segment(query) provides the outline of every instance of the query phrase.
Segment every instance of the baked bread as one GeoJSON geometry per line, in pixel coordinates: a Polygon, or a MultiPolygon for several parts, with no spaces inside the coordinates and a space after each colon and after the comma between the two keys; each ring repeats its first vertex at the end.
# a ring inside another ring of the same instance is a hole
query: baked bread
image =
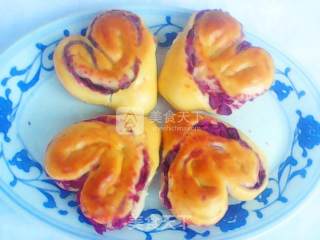
{"type": "Polygon", "coordinates": [[[65,38],[60,42],[55,50],[54,57],[54,64],[57,75],[63,86],[74,96],[88,103],[103,105],[113,108],[126,107],[128,111],[135,112],[137,111],[147,113],[151,111],[156,104],[157,98],[157,88],[156,55],[155,57],[156,45],[153,36],[148,30],[138,16],[130,12],[121,10],[111,10],[103,13],[95,18],[89,27],[85,37],[78,35],[70,36],[65,38]]]}
{"type": "Polygon", "coordinates": [[[152,121],[142,117],[144,126],[142,133],[137,133],[133,127],[129,132],[125,129],[118,129],[121,125],[121,121],[126,121],[125,115],[116,116],[106,115],[97,118],[77,123],[67,128],[55,137],[48,146],[45,157],[45,168],[48,175],[53,178],[60,187],[66,190],[78,192],[79,204],[83,213],[92,223],[99,232],[103,232],[106,229],[117,229],[121,228],[140,215],[143,208],[148,186],[155,174],[159,161],[160,130],[152,121]]]}
{"type": "Polygon", "coordinates": [[[162,165],[160,198],[165,206],[179,219],[185,223],[201,226],[205,226],[217,223],[226,213],[228,206],[228,194],[239,200],[249,200],[253,199],[264,190],[267,184],[268,178],[266,159],[262,152],[242,133],[238,130],[209,116],[187,112],[178,112],[171,117],[166,123],[163,130],[162,139],[162,165]]]}
{"type": "Polygon", "coordinates": [[[271,56],[264,50],[260,48],[251,46],[250,42],[244,41],[244,36],[241,24],[235,19],[227,13],[220,10],[203,10],[193,15],[190,19],[183,32],[179,34],[173,43],[166,56],[161,72],[158,85],[160,94],[176,109],[182,111],[204,110],[205,111],[225,115],[231,114],[233,109],[239,108],[246,102],[253,99],[270,88],[273,80],[274,68],[271,56]]]}

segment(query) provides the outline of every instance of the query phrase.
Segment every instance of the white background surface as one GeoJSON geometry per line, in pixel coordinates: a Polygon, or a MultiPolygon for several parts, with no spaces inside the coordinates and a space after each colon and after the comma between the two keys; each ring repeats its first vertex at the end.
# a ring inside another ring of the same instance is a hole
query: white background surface
{"type": "MultiPolygon", "coordinates": [[[[126,1],[86,0],[0,0],[0,53],[25,34],[53,20],[81,11],[92,9],[104,9],[110,4],[117,3],[119,8],[129,2],[131,5],[143,3],[153,5],[157,4],[197,9],[210,8],[221,8],[228,11],[243,23],[246,30],[253,33],[279,49],[304,68],[305,72],[320,86],[320,78],[318,74],[320,69],[320,0],[261,0],[257,1],[241,0],[214,0],[210,1],[198,0],[178,0],[126,1]]],[[[268,231],[253,239],[257,240],[299,239],[310,240],[320,240],[320,183],[318,187],[301,207],[287,219],[268,231]]],[[[67,240],[76,238],[65,234],[26,214],[16,213],[4,195],[0,191],[0,239],[21,239],[46,240],[56,239],[67,240]]],[[[320,114],[315,117],[319,119],[320,114]]]]}

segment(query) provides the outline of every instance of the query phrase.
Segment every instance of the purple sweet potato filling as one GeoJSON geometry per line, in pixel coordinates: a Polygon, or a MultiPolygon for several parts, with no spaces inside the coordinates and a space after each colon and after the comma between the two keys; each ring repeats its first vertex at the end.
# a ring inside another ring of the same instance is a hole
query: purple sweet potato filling
{"type": "MultiPolygon", "coordinates": [[[[143,165],[140,171],[140,176],[138,181],[135,186],[136,192],[135,194],[131,194],[130,193],[129,198],[136,202],[140,201],[139,200],[139,196],[138,193],[142,191],[146,184],[149,174],[149,163],[150,161],[148,153],[145,148],[144,150],[143,148],[143,165]]],[[[114,218],[111,224],[111,227],[101,224],[98,223],[91,219],[89,220],[93,226],[95,228],[96,232],[101,234],[107,230],[113,230],[120,229],[127,225],[129,222],[133,220],[131,213],[129,213],[129,214],[122,218],[114,218]]]]}
{"type": "Polygon", "coordinates": [[[100,85],[93,82],[88,78],[80,76],[76,71],[72,63],[73,63],[73,55],[70,54],[69,49],[74,45],[79,45],[79,44],[85,47],[93,61],[93,62],[96,67],[96,59],[93,53],[93,49],[91,46],[84,42],[77,40],[79,41],[72,41],[67,44],[64,49],[63,56],[65,62],[67,66],[68,70],[75,78],[80,84],[82,84],[92,90],[104,94],[111,94],[116,92],[121,89],[125,89],[129,87],[131,83],[135,80],[139,71],[140,65],[140,59],[136,58],[132,67],[133,75],[134,76],[130,79],[125,73],[119,81],[119,88],[117,89],[110,88],[106,86],[100,85]]]}
{"type": "Polygon", "coordinates": [[[77,191],[81,189],[86,180],[88,176],[88,174],[86,174],[75,180],[64,181],[56,180],[55,181],[57,185],[65,190],[70,191],[77,191]]]}
{"type": "MultiPolygon", "coordinates": [[[[102,234],[107,230],[107,227],[105,225],[98,223],[95,221],[86,217],[85,216],[82,212],[82,217],[86,219],[88,223],[90,223],[93,227],[97,233],[102,234]]],[[[79,204],[80,202],[80,197],[81,191],[78,191],[76,195],[76,200],[79,204]]]]}
{"type": "Polygon", "coordinates": [[[130,193],[132,194],[129,194],[128,198],[134,200],[132,201],[138,202],[140,200],[140,196],[139,195],[135,193],[130,193]]]}
{"type": "Polygon", "coordinates": [[[229,105],[233,103],[233,101],[230,96],[225,93],[209,93],[209,104],[212,109],[216,110],[218,114],[225,115],[230,115],[232,112],[231,108],[229,105]]]}
{"type": "Polygon", "coordinates": [[[91,219],[88,219],[88,220],[93,227],[95,231],[99,234],[103,234],[107,229],[108,228],[104,225],[96,222],[91,219]]]}
{"type": "Polygon", "coordinates": [[[140,171],[139,179],[135,186],[135,190],[138,192],[140,192],[145,187],[149,174],[149,168],[150,168],[149,164],[150,162],[148,153],[145,148],[143,151],[143,165],[140,171]]]}
{"type": "MultiPolygon", "coordinates": [[[[79,41],[73,41],[68,43],[65,47],[63,55],[66,64],[69,71],[75,78],[78,82],[89,88],[94,91],[99,92],[103,94],[111,94],[116,92],[121,89],[125,89],[129,87],[131,83],[135,80],[139,71],[140,65],[140,59],[136,58],[132,67],[133,75],[134,76],[130,79],[125,73],[119,81],[119,88],[115,89],[105,86],[94,83],[88,78],[83,77],[78,74],[75,70],[72,63],[73,61],[73,57],[69,52],[70,47],[75,44],[79,44],[86,48],[95,66],[96,66],[96,59],[94,55],[94,51],[92,47],[86,43],[78,40],[79,41]]],[[[112,10],[108,12],[111,14],[115,12],[120,13],[124,16],[128,18],[128,19],[133,25],[136,29],[137,35],[137,42],[140,46],[142,39],[142,25],[139,17],[136,15],[127,11],[117,10],[112,10]]],[[[94,20],[91,24],[89,29],[91,29],[87,35],[88,38],[94,46],[102,51],[99,45],[92,36],[92,27],[95,23],[99,16],[94,19],[94,20]]]]}
{"type": "Polygon", "coordinates": [[[250,147],[242,140],[241,140],[240,136],[237,130],[238,129],[236,129],[232,127],[228,127],[224,124],[221,122],[213,123],[208,120],[202,120],[193,126],[194,129],[200,129],[209,133],[213,135],[219,136],[224,138],[236,140],[241,142],[241,144],[247,147],[250,147]]]}
{"type": "MultiPolygon", "coordinates": [[[[266,177],[266,173],[265,170],[262,165],[261,161],[259,161],[259,166],[258,181],[251,187],[246,187],[249,189],[257,189],[261,187],[264,182],[266,177]]],[[[257,157],[259,157],[258,155],[257,157]]]]}
{"type": "Polygon", "coordinates": [[[69,49],[74,45],[82,45],[88,52],[95,66],[96,66],[96,59],[93,53],[93,48],[85,42],[77,40],[78,41],[72,41],[67,44],[64,49],[63,55],[64,61],[67,66],[68,70],[75,78],[78,82],[84,85],[92,90],[106,94],[110,94],[114,92],[115,90],[110,88],[93,83],[90,79],[80,76],[75,70],[72,63],[73,63],[73,56],[70,54],[69,49]]]}
{"type": "Polygon", "coordinates": [[[132,218],[131,214],[128,214],[128,215],[122,218],[117,218],[112,221],[112,229],[120,229],[127,225],[132,219],[132,218]]]}
{"type": "MultiPolygon", "coordinates": [[[[197,21],[209,10],[203,10],[198,13],[195,17],[194,25],[187,34],[185,52],[187,56],[187,68],[188,72],[192,75],[194,80],[203,94],[209,94],[209,106],[219,114],[224,115],[230,115],[232,112],[232,108],[237,108],[244,104],[247,101],[243,99],[237,99],[233,98],[226,93],[222,88],[220,84],[218,79],[213,76],[207,76],[206,78],[212,81],[216,85],[215,89],[211,89],[209,85],[204,82],[207,82],[201,79],[198,79],[193,75],[195,67],[200,63],[198,59],[193,45],[196,34],[195,33],[195,26],[197,25],[197,21]]],[[[243,51],[252,46],[248,41],[244,41],[239,44],[237,48],[237,52],[243,51]]],[[[249,96],[247,100],[250,100],[249,96]]]]}
{"type": "Polygon", "coordinates": [[[170,166],[172,162],[175,158],[179,151],[180,147],[179,143],[178,145],[174,146],[173,149],[168,152],[162,164],[162,170],[164,179],[164,183],[162,188],[160,192],[160,196],[162,200],[165,207],[169,209],[173,208],[172,207],[171,203],[168,197],[168,174],[170,166]]]}
{"type": "Polygon", "coordinates": [[[195,53],[195,49],[193,48],[194,34],[194,28],[191,28],[188,33],[186,39],[186,45],[185,50],[187,57],[187,69],[189,73],[193,75],[193,72],[195,67],[197,63],[197,59],[195,53]]]}
{"type": "MultiPolygon", "coordinates": [[[[193,128],[200,129],[214,135],[223,137],[228,139],[232,139],[237,141],[243,146],[247,148],[252,149],[251,148],[245,141],[241,139],[237,129],[236,129],[232,127],[228,127],[224,124],[220,122],[214,124],[207,120],[202,120],[193,126],[193,128]]],[[[259,155],[256,152],[256,155],[259,160],[259,164],[258,181],[251,187],[247,187],[250,189],[256,189],[260,187],[263,183],[266,177],[266,173],[265,170],[262,165],[259,155]]]]}
{"type": "Polygon", "coordinates": [[[245,50],[251,47],[252,45],[250,42],[246,41],[242,41],[237,47],[237,52],[240,53],[240,52],[245,50]]]}
{"type": "MultiPolygon", "coordinates": [[[[131,79],[125,73],[119,81],[119,89],[114,89],[104,86],[93,83],[90,79],[81,77],[76,73],[71,65],[72,60],[70,61],[66,56],[65,58],[66,62],[69,70],[78,81],[83,84],[87,87],[95,91],[105,94],[112,94],[116,92],[121,89],[127,89],[136,78],[138,74],[140,66],[141,61],[137,58],[136,58],[132,67],[133,75],[131,79]]],[[[142,25],[139,17],[131,12],[120,10],[111,10],[108,14],[116,13],[120,13],[131,21],[133,25],[136,29],[137,35],[137,42],[140,46],[142,39],[142,25]]],[[[88,39],[90,40],[94,47],[99,49],[103,51],[102,49],[92,36],[92,28],[95,23],[100,16],[99,16],[94,19],[89,28],[90,30],[87,35],[88,39]]],[[[91,48],[89,51],[90,55],[92,58],[95,65],[96,65],[96,60],[93,54],[93,49],[89,46],[91,48]]]]}
{"type": "MultiPolygon", "coordinates": [[[[129,194],[128,198],[132,199],[133,201],[138,202],[139,200],[139,194],[144,188],[147,182],[149,174],[150,165],[150,160],[149,155],[146,149],[143,149],[143,165],[141,168],[139,177],[138,181],[135,186],[136,193],[129,194]]],[[[129,214],[124,217],[120,218],[114,218],[110,226],[98,223],[92,219],[85,217],[91,224],[94,228],[97,233],[102,234],[107,230],[113,230],[120,229],[127,225],[133,218],[130,212],[129,214]]],[[[62,187],[66,190],[70,189],[75,189],[79,190],[77,193],[77,200],[80,204],[80,197],[81,189],[84,183],[88,176],[88,173],[80,178],[75,180],[69,181],[59,181],[55,180],[58,185],[62,187]]],[[[97,120],[102,122],[111,124],[115,124],[115,118],[109,118],[106,116],[101,116],[91,120],[97,120]]]]}
{"type": "MultiPolygon", "coordinates": [[[[221,137],[238,141],[241,145],[247,148],[252,149],[245,141],[241,139],[237,129],[233,128],[234,127],[229,127],[224,124],[220,122],[216,123],[212,123],[207,120],[202,120],[193,126],[194,129],[199,129],[207,132],[210,134],[221,137]]],[[[162,170],[164,179],[164,183],[162,188],[160,192],[160,196],[162,200],[165,207],[171,210],[172,206],[168,196],[168,174],[170,166],[172,162],[178,154],[180,148],[180,144],[173,146],[173,149],[168,152],[162,164],[162,170]]],[[[245,187],[251,189],[258,189],[262,185],[266,178],[266,174],[265,170],[257,153],[256,154],[259,161],[259,166],[258,179],[256,183],[251,187],[245,187]]]]}

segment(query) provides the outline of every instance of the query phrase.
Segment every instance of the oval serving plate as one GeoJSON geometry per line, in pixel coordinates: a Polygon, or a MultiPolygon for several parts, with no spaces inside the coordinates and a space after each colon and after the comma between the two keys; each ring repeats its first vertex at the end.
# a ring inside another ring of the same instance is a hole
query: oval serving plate
{"type": "MultiPolygon", "coordinates": [[[[0,186],[6,195],[21,208],[51,225],[80,237],[100,239],[197,239],[215,239],[244,238],[255,235],[289,214],[308,194],[314,187],[320,175],[320,162],[316,160],[320,153],[320,134],[319,109],[320,95],[299,67],[278,51],[253,35],[247,33],[247,39],[255,45],[265,48],[272,54],[276,67],[275,81],[270,91],[253,102],[249,103],[229,117],[223,117],[224,120],[238,127],[251,137],[269,156],[270,182],[266,190],[253,201],[243,202],[232,201],[224,218],[217,225],[207,228],[197,228],[181,224],[162,207],[158,199],[159,183],[158,177],[153,181],[144,211],[138,219],[122,230],[109,232],[99,236],[80,213],[74,194],[61,190],[46,175],[43,168],[43,155],[50,139],[59,131],[70,124],[109,111],[104,108],[83,103],[70,96],[57,81],[52,62],[53,50],[60,39],[71,34],[84,34],[87,26],[97,13],[89,13],[62,19],[45,26],[19,41],[0,56],[0,186]]],[[[158,40],[157,58],[160,66],[168,48],[191,14],[191,11],[171,8],[128,8],[141,16],[158,40]]],[[[173,112],[163,100],[159,99],[158,105],[149,116],[154,120],[160,123],[173,112]]]]}

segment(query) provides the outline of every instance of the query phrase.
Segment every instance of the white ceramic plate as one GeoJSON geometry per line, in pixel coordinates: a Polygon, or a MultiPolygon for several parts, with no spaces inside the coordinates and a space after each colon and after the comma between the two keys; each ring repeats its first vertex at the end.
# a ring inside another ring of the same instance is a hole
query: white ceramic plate
{"type": "MultiPolygon", "coordinates": [[[[52,62],[53,50],[60,39],[70,34],[80,33],[84,34],[86,27],[97,13],[88,13],[59,20],[36,31],[22,39],[0,56],[0,189],[22,209],[59,229],[81,237],[99,239],[213,239],[246,238],[257,235],[264,228],[287,216],[308,194],[313,188],[320,175],[320,163],[317,159],[320,153],[319,93],[299,67],[278,51],[252,34],[247,33],[247,39],[255,45],[266,48],[273,56],[277,68],[274,85],[268,93],[254,101],[249,103],[229,117],[222,117],[226,121],[238,127],[250,136],[268,154],[271,173],[269,187],[253,201],[245,202],[231,201],[228,212],[217,225],[207,228],[185,227],[161,207],[158,197],[159,185],[158,177],[154,180],[141,217],[123,230],[98,235],[80,213],[74,195],[59,189],[46,175],[43,169],[43,154],[50,139],[59,131],[70,124],[106,112],[105,108],[86,104],[70,96],[57,81],[52,62]]],[[[160,66],[164,55],[178,32],[182,29],[191,13],[185,10],[170,8],[135,8],[131,9],[141,16],[158,39],[158,58],[160,66]]],[[[160,123],[171,110],[165,102],[160,99],[157,107],[149,116],[160,123]]]]}

